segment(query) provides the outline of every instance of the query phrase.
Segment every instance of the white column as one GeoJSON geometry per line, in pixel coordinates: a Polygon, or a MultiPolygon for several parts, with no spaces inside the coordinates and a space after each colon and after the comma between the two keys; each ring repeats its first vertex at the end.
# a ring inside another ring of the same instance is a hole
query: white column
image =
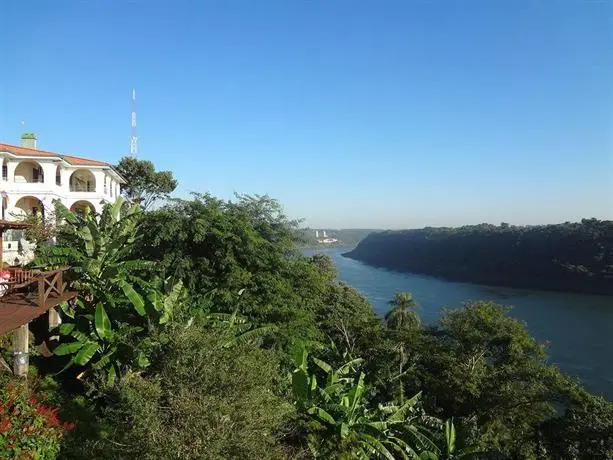
{"type": "Polygon", "coordinates": [[[39,162],[43,170],[45,189],[56,190],[56,163],[50,162],[39,162]]]}
{"type": "Polygon", "coordinates": [[[69,193],[70,187],[69,188],[70,177],[74,171],[74,169],[64,167],[64,168],[61,169],[61,191],[64,195],[68,193],[69,193]]]}
{"type": "Polygon", "coordinates": [[[8,161],[7,162],[7,182],[10,183],[14,183],[14,178],[15,170],[19,162],[14,160],[10,160],[8,161]]]}
{"type": "Polygon", "coordinates": [[[104,171],[100,170],[90,170],[94,176],[95,177],[96,185],[96,195],[104,195],[104,179],[105,175],[104,171]]]}

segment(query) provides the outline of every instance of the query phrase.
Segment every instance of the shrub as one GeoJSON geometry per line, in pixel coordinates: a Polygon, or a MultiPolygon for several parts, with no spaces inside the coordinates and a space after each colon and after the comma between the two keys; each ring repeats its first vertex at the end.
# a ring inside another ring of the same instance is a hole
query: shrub
{"type": "Polygon", "coordinates": [[[148,374],[128,373],[109,394],[98,419],[99,426],[89,432],[98,431],[98,438],[75,439],[73,444],[61,453],[71,458],[157,459],[282,458],[286,455],[276,443],[276,434],[293,407],[274,394],[279,378],[279,367],[274,354],[251,344],[228,348],[223,346],[228,342],[217,330],[204,327],[196,320],[188,326],[178,325],[168,332],[169,340],[160,359],[152,363],[148,374]]]}
{"type": "Polygon", "coordinates": [[[5,383],[0,394],[0,451],[9,458],[30,459],[55,459],[60,451],[60,443],[66,432],[75,426],[72,422],[61,422],[58,416],[60,409],[49,404],[42,398],[26,388],[21,382],[10,381],[5,383]]]}

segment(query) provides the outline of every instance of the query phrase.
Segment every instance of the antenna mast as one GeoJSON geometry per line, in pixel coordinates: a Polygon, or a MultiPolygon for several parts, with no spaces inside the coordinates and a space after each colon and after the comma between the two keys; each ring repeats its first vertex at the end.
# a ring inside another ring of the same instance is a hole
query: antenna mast
{"type": "Polygon", "coordinates": [[[132,94],[132,102],[131,125],[130,150],[130,155],[135,158],[138,156],[138,139],[137,135],[136,112],[136,100],[135,89],[133,89],[132,94]]]}

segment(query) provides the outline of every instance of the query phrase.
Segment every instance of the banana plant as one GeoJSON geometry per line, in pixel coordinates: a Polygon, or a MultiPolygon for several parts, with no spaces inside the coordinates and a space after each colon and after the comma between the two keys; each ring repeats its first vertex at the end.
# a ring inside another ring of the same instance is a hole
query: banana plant
{"type": "Polygon", "coordinates": [[[307,420],[308,433],[307,437],[310,450],[316,458],[333,458],[343,455],[361,459],[437,459],[441,451],[431,439],[432,434],[425,424],[437,429],[441,424],[437,418],[425,416],[419,408],[420,393],[400,405],[388,404],[372,408],[367,403],[368,388],[365,382],[365,374],[358,371],[363,360],[356,358],[344,363],[336,369],[329,364],[315,357],[310,360],[318,367],[318,373],[309,371],[309,354],[303,346],[298,346],[293,354],[296,367],[292,374],[293,393],[299,410],[307,420]]]}
{"type": "MultiPolygon", "coordinates": [[[[63,321],[59,329],[63,342],[55,348],[54,354],[60,356],[70,356],[70,360],[62,370],[75,366],[87,366],[86,372],[90,370],[102,372],[106,375],[108,384],[112,384],[126,369],[139,370],[148,367],[150,363],[149,357],[153,344],[147,332],[147,327],[134,315],[125,315],[119,310],[110,310],[111,318],[100,301],[92,308],[91,304],[78,297],[73,304],[66,303],[62,304],[63,321]]],[[[145,298],[146,305],[150,304],[157,313],[158,322],[162,324],[167,322],[173,308],[186,296],[181,282],[172,286],[171,292],[166,293],[149,289],[145,298]]]]}
{"type": "Polygon", "coordinates": [[[162,324],[169,320],[174,306],[184,295],[183,286],[156,278],[152,263],[133,258],[135,243],[139,237],[140,206],[128,206],[122,198],[118,198],[114,203],[105,205],[100,216],[88,211],[82,216],[77,216],[60,203],[56,201],[56,216],[61,219],[58,244],[41,248],[35,264],[48,268],[67,266],[71,267],[72,285],[78,292],[77,300],[62,305],[63,321],[59,331],[63,338],[61,344],[53,351],[57,355],[71,357],[65,368],[75,365],[105,372],[109,381],[113,382],[120,374],[122,369],[147,367],[149,363],[147,355],[151,344],[146,332],[152,322],[162,324]]]}
{"type": "Polygon", "coordinates": [[[477,455],[485,452],[480,452],[477,448],[470,446],[459,449],[456,443],[456,433],[453,419],[450,419],[445,422],[444,430],[445,428],[445,437],[444,454],[443,458],[446,460],[455,460],[477,458],[477,455]]]}

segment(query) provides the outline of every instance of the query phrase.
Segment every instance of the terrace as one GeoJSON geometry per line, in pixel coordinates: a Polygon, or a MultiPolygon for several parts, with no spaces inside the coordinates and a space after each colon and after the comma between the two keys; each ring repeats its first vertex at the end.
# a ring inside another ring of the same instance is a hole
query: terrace
{"type": "MultiPolygon", "coordinates": [[[[68,268],[59,268],[54,270],[46,271],[34,268],[30,269],[25,269],[21,267],[10,267],[0,272],[0,334],[13,332],[14,366],[13,370],[15,374],[22,376],[27,375],[29,346],[29,323],[43,314],[48,314],[49,331],[55,329],[60,323],[59,315],[56,309],[61,304],[76,297],[76,292],[67,289],[67,284],[64,280],[64,274],[68,268]]],[[[0,261],[2,256],[2,234],[9,229],[27,229],[29,224],[22,222],[0,221],[0,261]]]]}

